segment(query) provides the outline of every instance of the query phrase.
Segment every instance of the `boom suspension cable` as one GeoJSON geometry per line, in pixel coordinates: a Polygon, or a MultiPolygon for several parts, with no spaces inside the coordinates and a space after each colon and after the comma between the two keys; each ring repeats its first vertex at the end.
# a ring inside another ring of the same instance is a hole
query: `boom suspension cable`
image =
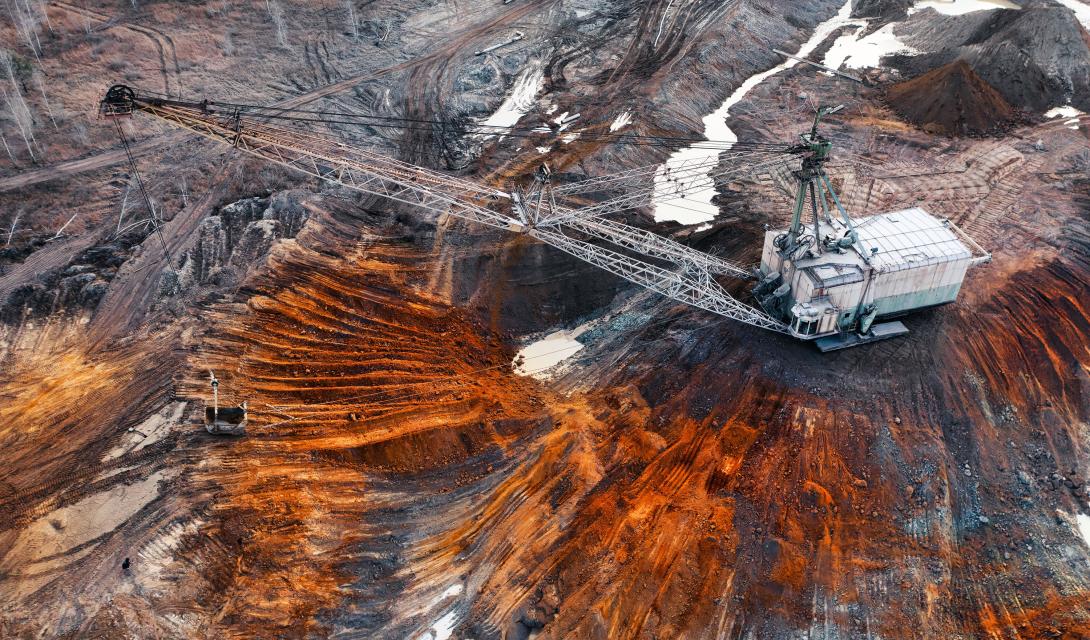
{"type": "Polygon", "coordinates": [[[149,213],[151,223],[162,247],[168,267],[174,276],[176,281],[180,283],[180,277],[173,265],[169,248],[161,231],[158,217],[145,184],[140,174],[127,137],[124,132],[120,119],[116,119],[115,123],[118,135],[123,147],[129,167],[137,183],[138,189],[149,213]]]}

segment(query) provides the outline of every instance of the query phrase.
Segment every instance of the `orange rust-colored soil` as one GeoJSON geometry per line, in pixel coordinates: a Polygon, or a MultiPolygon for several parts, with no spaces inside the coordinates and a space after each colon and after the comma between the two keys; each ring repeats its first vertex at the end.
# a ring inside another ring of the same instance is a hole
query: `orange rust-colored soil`
{"type": "MultiPolygon", "coordinates": [[[[796,134],[811,100],[849,105],[827,130],[849,160],[832,169],[851,211],[869,212],[916,204],[955,221],[994,252],[994,264],[971,273],[956,304],[910,317],[908,337],[832,354],[680,306],[577,266],[528,241],[416,216],[390,205],[258,169],[202,147],[194,157],[205,181],[163,229],[178,258],[198,241],[221,261],[202,265],[212,276],[171,297],[159,294],[160,254],[151,242],[125,258],[98,310],[26,314],[3,326],[4,374],[0,379],[0,637],[93,638],[827,638],[1090,638],[1090,541],[1080,528],[1089,516],[1090,434],[1090,183],[1085,174],[1086,132],[1056,123],[1022,129],[1008,139],[943,141],[899,123],[870,89],[819,77],[801,67],[765,82],[740,104],[730,125],[745,138],[780,141],[796,134]],[[306,223],[252,260],[227,255],[229,242],[202,229],[238,192],[261,199],[290,185],[300,191],[306,223]],[[549,382],[516,375],[510,364],[522,339],[503,327],[582,323],[589,307],[604,319],[581,337],[587,345],[549,382]],[[210,368],[220,378],[221,403],[249,402],[250,419],[245,436],[211,436],[201,426],[210,368]]],[[[675,131],[716,102],[693,59],[720,55],[725,35],[691,40],[685,33],[774,20],[761,4],[657,1],[637,5],[616,58],[593,59],[614,33],[569,42],[547,71],[555,100],[602,88],[604,98],[646,97],[646,130],[675,131]]],[[[417,65],[398,61],[404,95],[368,84],[353,107],[395,98],[408,116],[431,117],[475,49],[494,42],[499,29],[545,30],[562,18],[563,3],[528,1],[470,11],[460,2],[405,13],[386,47],[339,37],[334,44],[378,58],[418,46],[417,65]],[[431,52],[424,47],[449,30],[452,38],[431,52]]],[[[693,241],[751,258],[761,224],[780,225],[789,208],[761,181],[724,203],[724,215],[693,241]]],[[[555,154],[561,170],[648,164],[664,149],[612,150],[575,142],[555,154]]],[[[484,150],[482,172],[499,184],[526,174],[537,156],[497,144],[484,150]]],[[[332,86],[350,74],[306,32],[292,34],[310,73],[332,86]]],[[[150,50],[173,46],[139,24],[122,27],[64,3],[65,20],[89,19],[150,50]]],[[[38,267],[62,268],[78,237],[9,272],[0,290],[26,285],[38,267]]],[[[165,89],[196,80],[158,56],[138,62],[165,89]]],[[[229,19],[264,29],[246,47],[275,40],[260,2],[255,17],[236,6],[229,19]]],[[[404,136],[398,151],[424,163],[431,139],[404,136]]],[[[594,99],[583,119],[609,123],[614,103],[594,99]]],[[[186,6],[159,3],[147,15],[180,21],[186,6]]],[[[324,38],[336,5],[312,7],[324,38]]],[[[87,223],[111,225],[116,203],[104,198],[101,216],[87,223]]],[[[718,71],[760,66],[739,53],[718,71]]],[[[213,35],[180,28],[190,49],[213,35]]],[[[44,212],[51,202],[44,190],[29,194],[44,212]]],[[[210,69],[243,64],[225,54],[210,69]]],[[[282,65],[293,49],[269,52],[282,65]]]]}
{"type": "Polygon", "coordinates": [[[995,89],[977,75],[970,65],[963,60],[957,60],[944,66],[890,87],[886,91],[886,100],[902,117],[932,133],[950,136],[995,133],[1007,129],[1018,120],[1017,113],[995,89]]]}

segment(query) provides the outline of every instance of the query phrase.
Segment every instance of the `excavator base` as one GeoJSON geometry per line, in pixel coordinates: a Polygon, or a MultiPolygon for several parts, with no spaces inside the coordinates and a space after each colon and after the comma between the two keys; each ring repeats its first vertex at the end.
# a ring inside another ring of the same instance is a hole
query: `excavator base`
{"type": "Polygon", "coordinates": [[[897,321],[874,324],[869,333],[864,335],[853,332],[842,335],[835,335],[819,338],[814,341],[819,350],[824,353],[905,335],[910,332],[901,321],[897,321]]]}

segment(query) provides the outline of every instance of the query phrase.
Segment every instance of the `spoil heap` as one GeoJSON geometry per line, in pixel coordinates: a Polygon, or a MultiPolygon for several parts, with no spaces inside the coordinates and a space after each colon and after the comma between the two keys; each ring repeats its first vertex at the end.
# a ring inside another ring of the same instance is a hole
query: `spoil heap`
{"type": "Polygon", "coordinates": [[[886,101],[900,116],[931,133],[952,136],[976,135],[1002,132],[1017,121],[1017,113],[993,87],[977,75],[966,61],[958,60],[914,78],[892,86],[886,91],[886,101]]]}
{"type": "Polygon", "coordinates": [[[892,64],[907,76],[914,76],[959,59],[967,61],[978,75],[998,91],[1010,105],[1020,109],[1043,111],[1052,107],[1070,104],[1082,110],[1090,110],[1090,36],[1070,9],[1056,3],[1027,5],[1021,10],[977,11],[958,16],[946,16],[929,9],[916,13],[898,27],[897,34],[906,45],[929,54],[892,56],[892,64]]]}

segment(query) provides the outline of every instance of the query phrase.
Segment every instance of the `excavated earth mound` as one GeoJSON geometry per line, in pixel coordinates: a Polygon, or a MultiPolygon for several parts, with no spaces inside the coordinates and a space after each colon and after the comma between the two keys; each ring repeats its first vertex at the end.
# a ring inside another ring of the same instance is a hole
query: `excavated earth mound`
{"type": "Polygon", "coordinates": [[[914,78],[891,86],[886,93],[886,101],[899,115],[930,133],[953,136],[999,133],[1016,123],[1019,119],[1017,113],[992,86],[979,77],[968,63],[961,59],[914,78]]]}
{"type": "Polygon", "coordinates": [[[1056,5],[1036,5],[1017,10],[978,11],[959,16],[946,16],[927,10],[916,13],[898,29],[898,35],[905,44],[925,53],[918,55],[895,55],[888,60],[906,76],[914,76],[957,60],[965,60],[1014,107],[1039,111],[1069,103],[1082,110],[1090,109],[1090,37],[1070,9],[1056,5]]]}

